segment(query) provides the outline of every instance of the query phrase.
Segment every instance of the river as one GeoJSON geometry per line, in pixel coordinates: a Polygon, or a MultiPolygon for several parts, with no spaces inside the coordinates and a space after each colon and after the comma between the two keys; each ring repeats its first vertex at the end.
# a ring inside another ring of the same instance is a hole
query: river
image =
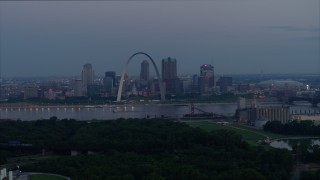
{"type": "MultiPolygon", "coordinates": [[[[171,104],[127,104],[123,105],[115,105],[93,106],[60,106],[24,107],[0,107],[0,119],[11,119],[15,120],[19,119],[24,120],[28,120],[47,119],[53,116],[55,116],[60,119],[65,119],[90,120],[94,119],[101,120],[108,120],[122,118],[144,118],[148,116],[151,118],[164,116],[167,117],[172,117],[179,118],[186,114],[190,113],[190,104],[177,105],[171,104]]],[[[233,116],[238,105],[235,103],[200,103],[195,105],[195,113],[203,113],[197,109],[207,112],[229,116],[233,116]]],[[[319,108],[312,107],[308,104],[302,104],[289,107],[291,113],[302,112],[302,113],[309,112],[319,112],[319,108]]],[[[270,106],[281,105],[276,103],[265,103],[260,106],[270,106]]]]}

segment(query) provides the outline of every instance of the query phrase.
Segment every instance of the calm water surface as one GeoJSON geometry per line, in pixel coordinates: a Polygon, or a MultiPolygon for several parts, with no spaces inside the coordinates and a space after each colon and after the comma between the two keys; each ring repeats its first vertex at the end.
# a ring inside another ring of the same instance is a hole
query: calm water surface
{"type": "MultiPolygon", "coordinates": [[[[31,120],[42,119],[46,119],[55,116],[60,119],[67,118],[71,118],[81,120],[90,120],[94,119],[103,120],[107,120],[121,118],[144,118],[148,116],[152,118],[164,116],[169,117],[183,117],[184,114],[190,113],[190,105],[182,106],[169,104],[128,104],[126,105],[110,105],[98,107],[89,107],[85,106],[77,107],[31,107],[33,108],[27,107],[13,108],[9,107],[5,108],[0,108],[0,118],[11,119],[31,120]]],[[[230,116],[234,114],[237,107],[236,103],[209,103],[205,104],[195,104],[195,113],[203,113],[200,111],[208,112],[212,112],[218,114],[230,116]]],[[[290,112],[319,112],[319,108],[314,108],[309,105],[296,105],[290,107],[290,112]]],[[[271,106],[280,105],[272,103],[273,104],[263,104],[263,106],[271,106]]]]}

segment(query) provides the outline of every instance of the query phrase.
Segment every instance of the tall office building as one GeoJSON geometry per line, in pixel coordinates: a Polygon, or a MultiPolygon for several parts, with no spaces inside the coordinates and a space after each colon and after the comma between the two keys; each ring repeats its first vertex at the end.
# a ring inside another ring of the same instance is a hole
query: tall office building
{"type": "Polygon", "coordinates": [[[143,88],[147,87],[149,79],[149,62],[146,60],[144,60],[141,64],[140,79],[140,84],[141,88],[143,88]]]}
{"type": "Polygon", "coordinates": [[[165,80],[172,79],[176,79],[177,77],[177,64],[176,59],[174,59],[169,57],[166,59],[162,59],[162,79],[165,80]]]}
{"type": "Polygon", "coordinates": [[[165,84],[166,89],[166,93],[172,93],[177,94],[182,92],[182,83],[179,79],[177,75],[177,63],[176,59],[168,57],[168,58],[162,60],[162,79],[165,84]]]}
{"type": "Polygon", "coordinates": [[[212,92],[213,88],[215,85],[214,68],[211,64],[205,64],[201,66],[200,69],[199,85],[200,93],[208,93],[212,92]]]}
{"type": "Polygon", "coordinates": [[[82,73],[82,77],[83,93],[85,95],[87,95],[87,89],[88,85],[92,85],[94,81],[94,72],[91,64],[85,64],[83,67],[82,73]]]}
{"type": "Polygon", "coordinates": [[[107,93],[110,94],[112,92],[112,88],[115,87],[116,83],[116,73],[113,71],[107,71],[106,73],[105,71],[104,83],[104,87],[107,93]]]}
{"type": "Polygon", "coordinates": [[[148,83],[149,79],[149,62],[146,60],[144,60],[141,64],[140,79],[140,80],[147,81],[148,83]]]}

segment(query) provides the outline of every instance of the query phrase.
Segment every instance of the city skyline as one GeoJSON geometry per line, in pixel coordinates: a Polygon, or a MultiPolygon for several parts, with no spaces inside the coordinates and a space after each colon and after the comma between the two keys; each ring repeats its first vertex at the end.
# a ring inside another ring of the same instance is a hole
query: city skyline
{"type": "MultiPolygon", "coordinates": [[[[78,76],[78,72],[84,63],[90,63],[96,69],[96,74],[103,75],[105,71],[111,70],[120,74],[129,56],[140,51],[150,54],[160,68],[161,59],[169,56],[176,58],[179,63],[178,74],[198,74],[199,68],[202,64],[212,64],[215,68],[217,74],[258,74],[262,72],[266,74],[281,73],[320,73],[319,51],[320,47],[319,2],[315,0],[305,1],[295,0],[265,1],[213,1],[197,2],[177,1],[173,2],[159,1],[152,2],[138,1],[131,2],[127,1],[117,2],[112,1],[92,2],[81,1],[63,2],[30,2],[14,2],[0,1],[0,55],[2,66],[2,76],[7,77],[64,75],[69,76],[78,76]]],[[[140,63],[145,59],[141,59],[130,65],[128,74],[139,74],[140,63]]],[[[149,74],[154,74],[152,67],[149,74]]]]}

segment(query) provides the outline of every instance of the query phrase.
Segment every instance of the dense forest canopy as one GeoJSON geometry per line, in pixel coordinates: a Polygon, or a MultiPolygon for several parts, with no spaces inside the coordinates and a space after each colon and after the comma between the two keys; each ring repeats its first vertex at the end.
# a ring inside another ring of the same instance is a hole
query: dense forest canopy
{"type": "Polygon", "coordinates": [[[297,122],[299,121],[292,121],[284,124],[279,121],[269,121],[265,124],[264,129],[264,130],[272,132],[281,134],[294,135],[304,135],[319,136],[320,134],[320,126],[314,125],[314,123],[310,120],[304,120],[304,121],[297,122]]]}
{"type": "MultiPolygon", "coordinates": [[[[83,154],[75,157],[67,156],[47,160],[23,166],[22,170],[56,173],[69,176],[73,179],[258,179],[289,179],[293,163],[290,153],[286,150],[268,149],[250,146],[238,135],[231,131],[219,130],[208,133],[198,128],[193,128],[183,123],[170,120],[156,119],[151,120],[143,119],[135,119],[92,122],[88,121],[60,120],[53,118],[49,120],[29,121],[11,121],[1,122],[0,131],[0,143],[16,142],[30,144],[35,148],[44,148],[58,153],[62,150],[81,150],[83,154]],[[94,155],[86,155],[86,151],[94,151],[94,155]]],[[[2,157],[6,154],[2,151],[2,157]]]]}

